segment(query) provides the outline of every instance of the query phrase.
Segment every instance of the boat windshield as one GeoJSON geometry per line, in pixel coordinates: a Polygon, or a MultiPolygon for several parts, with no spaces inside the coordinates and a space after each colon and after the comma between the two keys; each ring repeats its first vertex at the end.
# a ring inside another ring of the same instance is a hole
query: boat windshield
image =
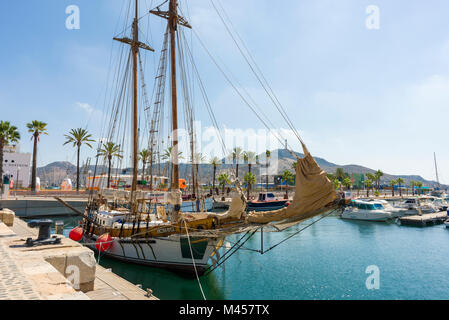
{"type": "Polygon", "coordinates": [[[384,208],[384,206],[383,205],[379,203],[374,203],[376,204],[373,204],[374,209],[372,210],[383,210],[384,208]]]}

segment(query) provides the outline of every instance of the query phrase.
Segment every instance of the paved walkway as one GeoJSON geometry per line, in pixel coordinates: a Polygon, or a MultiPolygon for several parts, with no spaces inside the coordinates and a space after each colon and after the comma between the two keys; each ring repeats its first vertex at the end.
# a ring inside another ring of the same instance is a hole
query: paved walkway
{"type": "Polygon", "coordinates": [[[0,300],[40,300],[41,296],[36,292],[34,290],[32,284],[28,281],[25,273],[20,270],[2,243],[0,241],[0,258],[1,256],[0,265],[0,300]]]}

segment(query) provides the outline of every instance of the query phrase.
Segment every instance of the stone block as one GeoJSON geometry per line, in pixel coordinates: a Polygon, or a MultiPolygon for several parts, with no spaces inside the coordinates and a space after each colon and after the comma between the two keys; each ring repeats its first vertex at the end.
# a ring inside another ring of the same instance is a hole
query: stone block
{"type": "Polygon", "coordinates": [[[0,221],[2,221],[5,225],[9,226],[13,226],[14,222],[15,214],[14,212],[8,209],[2,209],[4,210],[0,210],[0,221]]]}

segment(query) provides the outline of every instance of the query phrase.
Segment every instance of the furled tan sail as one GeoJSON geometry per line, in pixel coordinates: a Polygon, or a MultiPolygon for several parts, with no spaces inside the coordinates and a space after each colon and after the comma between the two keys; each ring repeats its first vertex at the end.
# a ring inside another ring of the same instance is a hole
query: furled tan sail
{"type": "Polygon", "coordinates": [[[214,217],[215,217],[220,221],[228,219],[232,219],[239,220],[244,214],[246,210],[246,203],[244,199],[243,200],[244,195],[240,197],[234,197],[232,200],[229,210],[223,213],[210,213],[209,216],[214,217]]]}
{"type": "Polygon", "coordinates": [[[328,210],[337,198],[333,185],[327,177],[325,172],[320,168],[305,146],[303,145],[305,157],[297,160],[295,196],[292,203],[288,207],[279,210],[264,212],[250,212],[246,220],[250,223],[257,223],[261,224],[273,222],[278,222],[282,221],[283,223],[296,222],[311,218],[328,210]]]}

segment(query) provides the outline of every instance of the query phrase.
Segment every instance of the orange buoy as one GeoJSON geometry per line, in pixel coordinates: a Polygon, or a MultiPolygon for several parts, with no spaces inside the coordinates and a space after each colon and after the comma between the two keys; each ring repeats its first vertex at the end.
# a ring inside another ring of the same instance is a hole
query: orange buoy
{"type": "Polygon", "coordinates": [[[77,228],[72,229],[69,234],[69,238],[74,241],[78,241],[77,242],[81,240],[83,236],[84,231],[83,228],[79,227],[75,227],[77,228]]]}
{"type": "Polygon", "coordinates": [[[111,246],[112,242],[112,237],[108,234],[110,233],[105,233],[98,238],[96,242],[96,249],[100,252],[104,252],[108,250],[111,246]]]}

